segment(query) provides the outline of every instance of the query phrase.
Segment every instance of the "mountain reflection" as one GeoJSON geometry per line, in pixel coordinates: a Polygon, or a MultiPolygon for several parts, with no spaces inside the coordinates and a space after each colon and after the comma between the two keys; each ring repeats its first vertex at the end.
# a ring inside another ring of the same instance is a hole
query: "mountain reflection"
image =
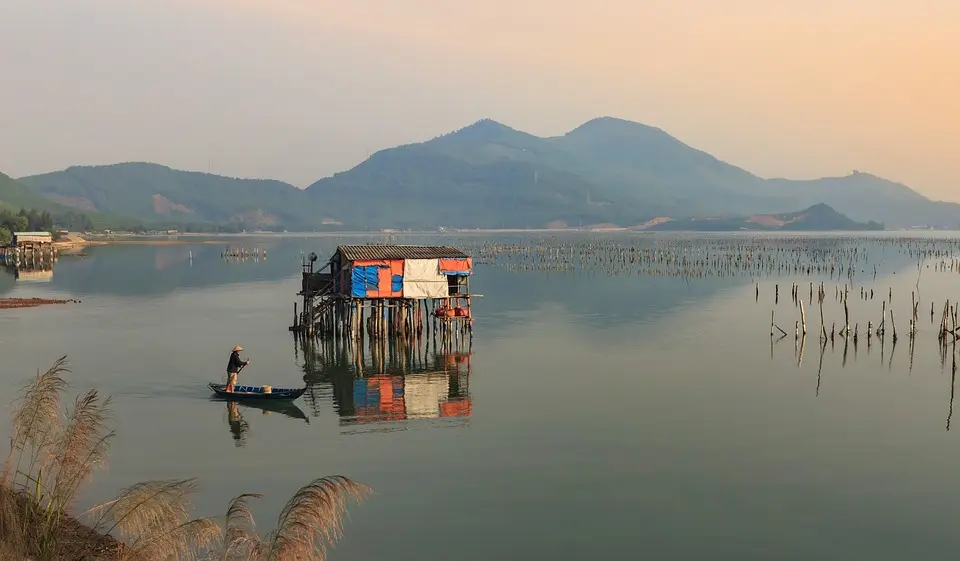
{"type": "Polygon", "coordinates": [[[466,419],[472,415],[472,401],[469,390],[471,350],[439,346],[425,338],[418,343],[408,344],[373,343],[369,348],[361,348],[353,342],[298,340],[298,349],[303,355],[304,379],[308,387],[303,399],[318,413],[321,402],[331,400],[343,426],[385,423],[423,419],[466,419]]]}

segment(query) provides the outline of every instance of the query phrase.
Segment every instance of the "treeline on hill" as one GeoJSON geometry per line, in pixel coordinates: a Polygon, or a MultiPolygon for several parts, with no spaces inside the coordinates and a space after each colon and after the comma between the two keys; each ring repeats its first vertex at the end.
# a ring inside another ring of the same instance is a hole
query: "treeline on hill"
{"type": "Polygon", "coordinates": [[[35,231],[50,231],[56,238],[56,229],[64,229],[78,231],[84,231],[93,229],[93,222],[84,214],[72,211],[68,211],[62,214],[54,215],[47,211],[21,208],[17,213],[7,209],[0,210],[0,245],[6,245],[12,242],[12,232],[35,231]]]}

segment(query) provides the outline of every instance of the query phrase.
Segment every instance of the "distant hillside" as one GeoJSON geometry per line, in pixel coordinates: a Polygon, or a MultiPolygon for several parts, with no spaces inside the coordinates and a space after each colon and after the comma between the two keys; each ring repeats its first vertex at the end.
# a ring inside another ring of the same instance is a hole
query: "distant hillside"
{"type": "Polygon", "coordinates": [[[884,225],[877,222],[857,222],[842,214],[825,204],[818,204],[798,212],[778,214],[760,214],[744,217],[707,217],[661,220],[634,229],[641,230],[670,231],[684,230],[689,231],[727,231],[750,230],[775,231],[861,231],[865,230],[876,231],[884,229],[884,225]]]}
{"type": "Polygon", "coordinates": [[[60,204],[43,196],[26,185],[0,172],[0,210],[8,210],[12,212],[16,212],[23,208],[28,210],[33,209],[39,212],[46,211],[52,215],[57,225],[69,228],[93,227],[106,228],[122,226],[132,226],[136,221],[122,217],[93,212],[85,212],[71,206],[60,204]]]}
{"type": "Polygon", "coordinates": [[[632,228],[663,217],[742,216],[777,213],[790,208],[806,208],[822,203],[858,222],[879,221],[890,227],[927,226],[960,228],[960,204],[934,202],[904,186],[866,173],[811,180],[764,179],[685,144],[660,129],[620,119],[606,117],[594,119],[559,137],[540,138],[488,119],[430,140],[379,151],[353,168],[316,181],[304,191],[280,181],[232,178],[177,170],[154,164],[136,163],[68,168],[62,171],[20,179],[55,202],[81,209],[129,215],[145,222],[226,224],[249,229],[351,229],[465,227],[530,227],[609,224],[632,228]]]}
{"type": "Polygon", "coordinates": [[[805,180],[769,179],[767,183],[802,206],[814,202],[823,202],[839,210],[853,219],[862,221],[875,220],[897,227],[925,226],[930,225],[948,228],[960,228],[960,204],[931,200],[903,185],[867,173],[855,172],[848,176],[805,180]]]}
{"type": "Polygon", "coordinates": [[[251,229],[276,227],[282,225],[305,227],[311,223],[313,216],[304,206],[308,201],[301,190],[289,184],[273,180],[229,178],[206,173],[182,171],[151,163],[121,163],[107,166],[74,166],[62,171],[25,177],[20,180],[51,200],[83,210],[129,215],[147,223],[232,223],[251,229]]]}
{"type": "Polygon", "coordinates": [[[36,208],[41,210],[65,209],[69,207],[57,204],[31,189],[26,185],[0,172],[0,206],[13,210],[18,210],[22,207],[29,208],[36,208]]]}
{"type": "Polygon", "coordinates": [[[424,142],[381,151],[352,169],[314,183],[306,190],[319,205],[348,223],[363,219],[358,202],[369,212],[378,213],[377,196],[391,201],[391,205],[381,207],[387,216],[377,216],[377,224],[404,218],[390,225],[453,225],[466,227],[503,226],[511,227],[538,226],[557,221],[569,224],[612,223],[630,226],[660,214],[687,215],[703,212],[733,212],[748,203],[765,212],[783,209],[782,199],[762,193],[760,179],[684,145],[657,129],[614,119],[596,119],[563,136],[543,139],[486,119],[452,133],[424,142]]]}
{"type": "Polygon", "coordinates": [[[507,158],[486,162],[456,157],[423,145],[411,145],[380,152],[351,170],[314,184],[306,192],[325,218],[350,224],[415,228],[445,226],[474,227],[539,227],[555,219],[575,224],[604,221],[629,222],[644,211],[636,204],[617,205],[605,192],[572,173],[534,162],[507,158]]]}
{"type": "Polygon", "coordinates": [[[960,226],[960,205],[932,201],[906,187],[868,174],[856,173],[848,177],[811,180],[766,180],[685,144],[660,129],[620,119],[606,117],[594,119],[559,137],[540,138],[488,119],[428,141],[380,151],[352,169],[318,181],[306,191],[333,218],[348,223],[363,223],[368,216],[377,224],[402,226],[414,223],[424,226],[447,225],[475,227],[501,224],[514,227],[562,223],[570,225],[604,223],[632,227],[662,216],[678,217],[775,213],[785,208],[803,208],[823,203],[859,221],[879,220],[894,228],[930,224],[945,227],[960,226]],[[390,205],[379,205],[377,198],[390,201],[390,205]]]}

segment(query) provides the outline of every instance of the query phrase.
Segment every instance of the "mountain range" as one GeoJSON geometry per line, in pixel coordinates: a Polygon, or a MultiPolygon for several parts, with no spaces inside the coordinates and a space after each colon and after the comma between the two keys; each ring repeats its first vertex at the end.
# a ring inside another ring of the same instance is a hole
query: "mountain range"
{"type": "MultiPolygon", "coordinates": [[[[860,171],[847,176],[809,180],[764,179],[685,144],[660,129],[616,118],[602,117],[590,121],[559,137],[538,137],[487,119],[430,140],[378,151],[353,168],[322,179],[304,189],[276,180],[234,178],[172,169],[162,165],[136,162],[99,166],[74,166],[60,171],[18,178],[16,192],[24,191],[61,209],[70,208],[95,216],[138,221],[144,224],[221,225],[250,229],[297,230],[463,227],[475,228],[613,225],[632,228],[655,221],[660,229],[700,224],[709,216],[743,221],[754,215],[774,215],[827,206],[854,222],[882,222],[888,227],[930,226],[954,228],[960,226],[960,204],[931,200],[903,185],[860,171]]],[[[0,184],[0,201],[6,201],[8,188],[0,184]]]]}
{"type": "Polygon", "coordinates": [[[662,231],[666,230],[699,231],[724,231],[747,230],[780,231],[867,230],[884,230],[884,224],[871,221],[865,223],[857,222],[838,212],[829,206],[821,203],[797,212],[773,214],[759,214],[737,217],[708,217],[673,219],[659,218],[634,228],[636,230],[647,230],[662,231]]]}

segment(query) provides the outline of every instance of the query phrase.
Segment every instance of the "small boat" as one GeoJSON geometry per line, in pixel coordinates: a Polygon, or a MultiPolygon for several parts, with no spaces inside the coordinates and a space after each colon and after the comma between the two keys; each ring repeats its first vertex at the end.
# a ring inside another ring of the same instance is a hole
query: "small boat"
{"type": "Polygon", "coordinates": [[[264,386],[235,385],[234,391],[230,392],[225,391],[226,384],[221,384],[209,383],[208,386],[217,396],[234,400],[291,400],[299,398],[305,391],[307,387],[301,388],[271,388],[271,392],[264,392],[264,386]]]}

